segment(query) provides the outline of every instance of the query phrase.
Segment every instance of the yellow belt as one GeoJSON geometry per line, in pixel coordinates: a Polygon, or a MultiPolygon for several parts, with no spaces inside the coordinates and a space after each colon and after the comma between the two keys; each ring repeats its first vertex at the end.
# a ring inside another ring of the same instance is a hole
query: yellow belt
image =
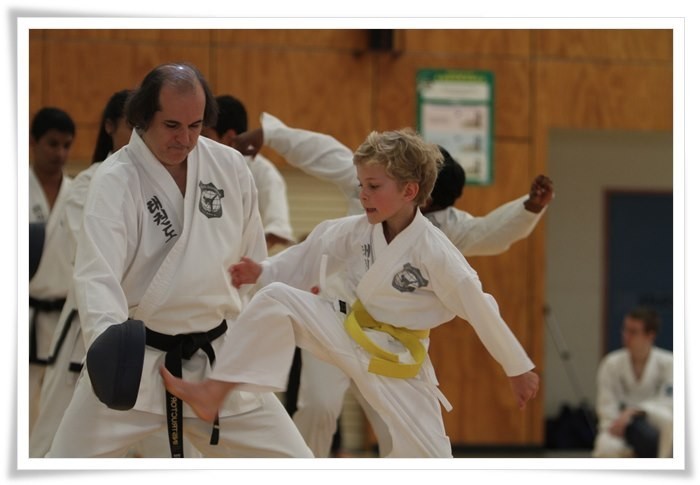
{"type": "Polygon", "coordinates": [[[350,337],[371,355],[368,371],[380,375],[397,378],[411,378],[417,375],[426,356],[426,350],[420,340],[429,336],[429,330],[411,330],[376,321],[366,310],[361,301],[357,299],[345,321],[345,327],[350,337]],[[381,348],[366,335],[362,328],[368,328],[386,333],[398,340],[409,350],[415,362],[410,364],[399,362],[399,356],[381,348]]]}

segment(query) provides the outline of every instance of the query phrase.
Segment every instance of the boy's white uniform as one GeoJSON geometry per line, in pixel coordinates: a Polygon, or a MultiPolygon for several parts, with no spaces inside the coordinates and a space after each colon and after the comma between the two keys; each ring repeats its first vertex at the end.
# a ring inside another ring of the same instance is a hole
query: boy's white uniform
{"type": "Polygon", "coordinates": [[[30,301],[29,313],[30,353],[29,378],[29,401],[30,437],[33,431],[33,425],[38,414],[41,401],[41,386],[50,352],[50,345],[64,301],[66,297],[72,274],[71,256],[68,230],[62,219],[67,195],[70,190],[72,179],[64,174],[54,206],[50,208],[42,187],[34,172],[30,166],[28,187],[29,203],[29,223],[42,222],[46,224],[45,237],[41,260],[36,273],[29,283],[28,290],[30,301]]]}
{"type": "Polygon", "coordinates": [[[597,401],[598,427],[599,431],[595,441],[593,453],[593,457],[628,457],[633,455],[633,450],[622,438],[612,435],[607,431],[610,426],[621,413],[623,407],[634,407],[644,411],[650,423],[659,430],[659,440],[658,457],[672,457],[673,420],[673,355],[670,351],[653,346],[641,377],[638,381],[635,376],[629,351],[625,348],[616,350],[604,357],[599,367],[597,379],[598,392],[597,401]]]}
{"type": "MultiPolygon", "coordinates": [[[[289,127],[272,115],[263,112],[261,120],[265,144],[283,156],[289,164],[315,177],[336,184],[348,200],[348,214],[359,214],[364,212],[360,203],[357,174],[353,161],[353,152],[329,135],[289,127]]],[[[468,213],[452,207],[430,213],[425,215],[433,224],[444,232],[464,256],[479,256],[499,254],[507,250],[515,242],[528,236],[546,211],[535,213],[526,210],[523,203],[529,197],[525,195],[501,206],[482,217],[475,217],[468,213]]],[[[343,405],[345,393],[350,386],[356,391],[348,376],[336,367],[318,360],[309,352],[302,349],[302,364],[295,423],[316,456],[325,458],[329,455],[332,440],[343,405]]],[[[382,453],[389,445],[385,427],[359,393],[354,392],[372,425],[382,453]]],[[[329,284],[336,285],[335,277],[330,277],[329,284]]]]}
{"type": "MultiPolygon", "coordinates": [[[[450,407],[439,390],[432,366],[427,355],[416,377],[406,378],[387,377],[368,372],[370,355],[349,336],[344,327],[343,300],[348,312],[357,297],[377,321],[412,330],[428,330],[451,320],[458,315],[471,323],[480,339],[508,376],[520,375],[535,367],[500,316],[495,299],[483,292],[477,274],[445,236],[418,211],[412,223],[387,244],[381,224],[370,225],[364,215],[323,222],[304,241],[263,262],[263,272],[259,281],[263,288],[258,291],[242,314],[211,378],[243,384],[240,389],[284,390],[295,343],[321,359],[337,366],[351,377],[364,397],[385,423],[392,440],[391,457],[451,457],[451,447],[442,422],[440,402],[450,407]],[[345,273],[344,286],[337,294],[312,295],[307,289],[319,283],[325,271],[345,273]]],[[[365,329],[364,334],[385,350],[399,355],[401,363],[411,363],[413,359],[404,346],[388,333],[365,329]]],[[[424,337],[421,342],[427,352],[429,339],[424,337]]]]}
{"type": "MultiPolygon", "coordinates": [[[[84,210],[83,230],[79,236],[75,267],[75,291],[86,349],[110,325],[119,324],[129,318],[143,320],[149,330],[168,335],[206,332],[218,327],[226,320],[230,332],[241,309],[241,296],[230,284],[227,268],[242,257],[264,257],[266,252],[255,187],[244,158],[232,149],[201,137],[187,159],[187,185],[184,199],[174,180],[134,130],[128,145],[104,162],[93,178],[84,210]]],[[[85,370],[79,377],[75,392],[47,457],[123,456],[129,446],[155,432],[165,433],[165,390],[158,370],[166,354],[147,345],[138,397],[134,409],[127,411],[113,411],[97,400],[85,370]]],[[[234,392],[220,410],[221,432],[219,445],[208,445],[212,425],[195,418],[189,406],[182,406],[185,418],[184,433],[205,456],[311,456],[278,400],[272,393],[256,394],[234,392]]],[[[208,356],[200,349],[188,360],[182,360],[183,377],[199,381],[211,372],[208,356]]],[[[210,342],[218,360],[228,333],[210,342]]]]}
{"type": "Polygon", "coordinates": [[[248,158],[248,165],[253,176],[258,193],[258,203],[265,234],[272,234],[289,241],[294,241],[293,231],[291,227],[289,209],[287,199],[286,183],[276,166],[268,159],[259,154],[252,158],[248,158]]]}

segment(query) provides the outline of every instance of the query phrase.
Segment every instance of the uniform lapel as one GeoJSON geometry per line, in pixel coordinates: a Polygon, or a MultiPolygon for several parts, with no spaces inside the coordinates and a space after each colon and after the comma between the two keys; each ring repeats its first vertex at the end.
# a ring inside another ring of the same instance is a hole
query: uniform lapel
{"type": "Polygon", "coordinates": [[[405,256],[411,249],[416,237],[424,230],[427,220],[421,215],[420,211],[416,211],[416,215],[410,225],[402,231],[387,245],[381,224],[375,224],[372,228],[370,240],[370,253],[372,257],[371,265],[357,285],[357,294],[361,301],[368,302],[374,294],[381,294],[387,279],[393,278],[397,272],[397,267],[401,267],[402,262],[409,263],[405,256]]]}

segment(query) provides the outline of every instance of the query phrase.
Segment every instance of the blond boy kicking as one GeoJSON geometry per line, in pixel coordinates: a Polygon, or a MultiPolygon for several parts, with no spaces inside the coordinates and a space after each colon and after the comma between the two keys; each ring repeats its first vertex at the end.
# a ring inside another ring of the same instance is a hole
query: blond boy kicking
{"type": "Polygon", "coordinates": [[[427,353],[430,330],[458,316],[470,323],[491,355],[502,365],[520,408],[536,395],[540,378],[532,371],[534,365],[501,317],[495,300],[483,291],[477,275],[454,245],[418,209],[429,198],[442,158],[439,149],[408,129],[370,134],[354,155],[361,192],[360,198],[365,214],[321,222],[306,240],[258,264],[246,257],[229,269],[234,286],[257,283],[262,286],[240,316],[227,339],[209,379],[201,382],[182,381],[161,368],[167,389],[188,403],[202,419],[214,421],[220,404],[232,389],[284,391],[295,344],[343,370],[355,383],[364,397],[386,422],[393,445],[388,457],[451,457],[451,446],[443,424],[440,406],[451,407],[440,391],[427,353]],[[344,287],[324,292],[326,273],[345,272],[344,287]],[[307,291],[316,285],[323,289],[318,296],[307,291]]]}

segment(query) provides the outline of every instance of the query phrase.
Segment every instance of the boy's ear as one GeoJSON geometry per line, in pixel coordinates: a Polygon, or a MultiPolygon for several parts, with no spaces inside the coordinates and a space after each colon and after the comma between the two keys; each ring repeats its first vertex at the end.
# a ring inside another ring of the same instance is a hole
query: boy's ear
{"type": "Polygon", "coordinates": [[[419,183],[412,181],[406,183],[403,190],[404,196],[409,200],[414,200],[417,196],[419,192],[419,183]]]}

